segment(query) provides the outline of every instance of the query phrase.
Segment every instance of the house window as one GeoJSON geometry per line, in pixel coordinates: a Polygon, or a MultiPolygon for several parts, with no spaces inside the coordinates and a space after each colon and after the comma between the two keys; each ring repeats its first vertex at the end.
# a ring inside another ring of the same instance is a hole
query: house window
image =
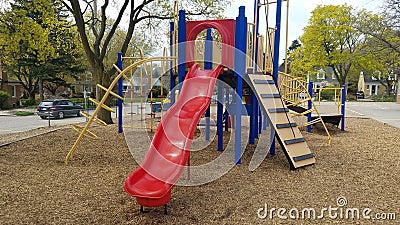
{"type": "Polygon", "coordinates": [[[325,71],[321,69],[319,71],[318,69],[317,75],[317,79],[325,79],[325,71]]]}
{"type": "Polygon", "coordinates": [[[11,86],[11,93],[12,97],[16,97],[17,93],[16,90],[16,86],[14,85],[15,86],[11,86]]]}
{"type": "Polygon", "coordinates": [[[366,90],[369,90],[370,89],[370,85],[366,85],[366,90]]]}

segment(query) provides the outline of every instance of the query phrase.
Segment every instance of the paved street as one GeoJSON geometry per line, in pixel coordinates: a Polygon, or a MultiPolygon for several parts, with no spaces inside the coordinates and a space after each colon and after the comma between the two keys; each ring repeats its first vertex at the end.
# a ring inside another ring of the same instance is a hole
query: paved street
{"type": "MultiPolygon", "coordinates": [[[[41,127],[45,127],[49,125],[48,120],[42,120],[39,116],[35,115],[31,116],[18,116],[2,115],[0,118],[0,134],[4,134],[20,132],[35,129],[41,127]]],[[[69,117],[71,118],[58,119],[54,119],[50,120],[50,126],[60,125],[64,125],[82,122],[86,121],[84,117],[69,117]]]]}
{"type": "MultiPolygon", "coordinates": [[[[363,102],[346,102],[346,108],[345,117],[354,117],[371,118],[386,124],[396,127],[400,128],[400,104],[393,102],[363,102]]],[[[334,114],[339,113],[336,105],[332,102],[321,102],[321,104],[317,107],[320,113],[325,114],[334,114]]]]}
{"type": "Polygon", "coordinates": [[[400,104],[392,102],[348,102],[346,106],[347,111],[354,114],[355,113],[361,116],[372,118],[381,122],[400,128],[400,104]]]}

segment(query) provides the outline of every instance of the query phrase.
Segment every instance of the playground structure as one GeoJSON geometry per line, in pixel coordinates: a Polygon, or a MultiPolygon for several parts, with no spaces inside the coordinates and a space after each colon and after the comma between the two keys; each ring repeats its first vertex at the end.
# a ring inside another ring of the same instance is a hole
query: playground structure
{"type": "MultiPolygon", "coordinates": [[[[66,158],[66,164],[72,156],[83,136],[96,137],[89,129],[92,122],[106,124],[95,117],[101,107],[113,112],[113,110],[104,104],[105,99],[111,95],[118,98],[118,131],[123,132],[122,120],[123,116],[122,78],[133,84],[127,75],[134,68],[147,62],[154,61],[170,62],[170,91],[174,92],[176,86],[179,91],[179,98],[175,99],[175,94],[170,94],[171,107],[161,119],[147,154],[139,168],[129,175],[124,185],[125,190],[136,198],[141,207],[149,207],[166,206],[170,199],[171,190],[181,175],[185,167],[189,165],[191,142],[197,125],[204,112],[206,119],[206,140],[209,132],[209,106],[217,78],[235,89],[233,109],[229,113],[234,121],[235,131],[235,164],[241,164],[241,139],[242,115],[250,115],[250,129],[249,144],[254,144],[262,131],[262,124],[266,122],[270,125],[272,136],[268,150],[271,155],[275,155],[275,138],[280,143],[292,169],[314,164],[315,159],[291,115],[289,109],[295,110],[296,115],[308,116],[306,125],[310,130],[312,124],[321,123],[326,131],[329,143],[331,139],[323,118],[315,106],[309,84],[301,78],[278,72],[279,46],[282,0],[277,0],[276,29],[267,28],[266,42],[262,36],[258,36],[260,7],[269,5],[269,3],[262,4],[255,0],[255,22],[249,25],[245,16],[245,8],[241,6],[236,20],[230,19],[218,20],[186,21],[185,11],[180,10],[175,22],[171,23],[170,41],[171,45],[169,57],[151,58],[143,58],[123,69],[122,64],[123,54],[119,54],[118,66],[115,66],[119,74],[108,88],[97,86],[107,92],[101,101],[89,99],[98,105],[93,115],[83,115],[89,118],[85,127],[74,127],[80,134],[66,158]],[[221,55],[221,63],[213,69],[212,47],[205,41],[203,70],[199,68],[194,57],[195,40],[201,31],[207,30],[206,40],[212,40],[210,28],[216,29],[221,35],[222,40],[221,55]],[[243,91],[246,87],[249,91],[250,102],[244,108],[242,103],[243,91]],[[119,89],[118,94],[111,91],[118,82],[119,89]]],[[[223,151],[223,87],[218,85],[217,126],[218,150],[223,151]]],[[[341,106],[344,112],[344,94],[343,93],[341,106]]],[[[344,113],[341,118],[344,130],[344,113]]],[[[229,120],[226,119],[225,129],[229,120]]]]}

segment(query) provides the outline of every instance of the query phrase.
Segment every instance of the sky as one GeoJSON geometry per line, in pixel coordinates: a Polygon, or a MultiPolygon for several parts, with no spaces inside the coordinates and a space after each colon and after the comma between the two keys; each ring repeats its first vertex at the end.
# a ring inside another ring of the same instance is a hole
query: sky
{"type": "MultiPolygon", "coordinates": [[[[373,12],[379,12],[382,5],[383,0],[289,0],[289,46],[292,41],[300,37],[303,33],[303,28],[306,26],[311,15],[311,11],[318,5],[338,5],[347,4],[352,6],[356,9],[366,9],[373,12]]],[[[248,22],[253,22],[254,0],[233,0],[230,7],[229,6],[225,12],[226,18],[235,18],[238,13],[238,8],[242,5],[246,6],[246,15],[248,19],[248,22]]],[[[286,14],[287,4],[285,1],[282,5],[282,23],[281,40],[280,44],[281,48],[280,59],[284,58],[283,57],[285,46],[286,14]]],[[[275,26],[276,4],[271,4],[269,9],[270,11],[268,18],[270,28],[275,26]]],[[[265,18],[264,7],[261,8],[260,23],[260,34],[265,36],[265,18]]],[[[261,0],[262,4],[265,0],[261,0]]]]}

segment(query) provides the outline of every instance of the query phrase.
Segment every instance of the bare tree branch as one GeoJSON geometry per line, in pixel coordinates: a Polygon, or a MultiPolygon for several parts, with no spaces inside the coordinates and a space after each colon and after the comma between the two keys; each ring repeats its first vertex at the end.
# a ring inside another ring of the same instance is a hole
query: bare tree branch
{"type": "Polygon", "coordinates": [[[122,18],[123,14],[125,11],[129,3],[129,0],[125,0],[124,4],[123,4],[122,8],[121,8],[117,18],[113,25],[104,42],[103,47],[100,54],[100,58],[103,60],[107,52],[107,48],[111,40],[115,33],[116,29],[117,29],[122,18]]]}

